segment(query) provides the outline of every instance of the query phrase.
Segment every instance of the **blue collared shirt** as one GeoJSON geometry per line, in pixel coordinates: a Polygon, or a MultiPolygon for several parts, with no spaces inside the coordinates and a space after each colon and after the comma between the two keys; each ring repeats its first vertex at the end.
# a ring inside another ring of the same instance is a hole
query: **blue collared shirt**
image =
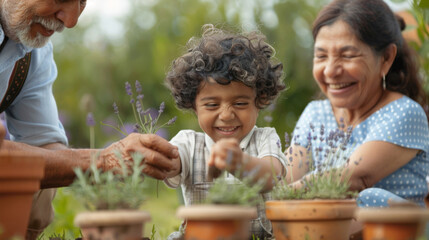
{"type": "MultiPolygon", "coordinates": [[[[8,82],[16,61],[21,58],[28,52],[32,51],[31,62],[26,81],[20,93],[5,112],[8,130],[12,141],[21,142],[36,146],[40,146],[45,144],[59,142],[67,145],[67,140],[64,129],[59,119],[57,107],[52,91],[52,86],[57,76],[57,70],[53,55],[53,47],[51,42],[40,48],[29,48],[21,44],[9,39],[0,54],[0,101],[3,99],[8,85],[8,82]]],[[[5,36],[4,32],[0,25],[0,43],[4,42],[5,36]]]]}

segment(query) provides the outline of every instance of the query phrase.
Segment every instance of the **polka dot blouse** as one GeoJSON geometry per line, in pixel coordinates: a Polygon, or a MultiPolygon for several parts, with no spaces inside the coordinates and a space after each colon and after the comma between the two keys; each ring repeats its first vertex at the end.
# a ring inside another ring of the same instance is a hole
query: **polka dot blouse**
{"type": "MultiPolygon", "coordinates": [[[[426,181],[426,177],[429,173],[429,159],[426,157],[429,149],[429,132],[427,119],[424,111],[420,105],[408,97],[405,96],[388,104],[374,113],[354,128],[350,136],[347,146],[352,152],[363,143],[371,141],[383,141],[391,143],[407,148],[423,150],[408,163],[390,175],[378,182],[374,187],[384,189],[402,198],[408,199],[416,202],[422,204],[424,198],[428,192],[428,186],[426,181]]],[[[293,135],[292,144],[296,144],[307,148],[310,140],[311,144],[311,149],[316,168],[323,163],[323,159],[320,153],[321,149],[328,149],[328,144],[320,135],[326,135],[338,129],[338,125],[333,114],[332,108],[328,100],[314,101],[307,105],[297,124],[293,135]]]]}

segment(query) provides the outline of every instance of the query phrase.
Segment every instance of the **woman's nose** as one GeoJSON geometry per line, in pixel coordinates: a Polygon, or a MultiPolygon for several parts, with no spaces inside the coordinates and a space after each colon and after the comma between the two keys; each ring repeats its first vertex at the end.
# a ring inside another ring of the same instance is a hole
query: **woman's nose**
{"type": "Polygon", "coordinates": [[[328,77],[334,77],[342,73],[342,67],[340,63],[339,63],[334,59],[331,60],[327,61],[327,62],[324,69],[324,75],[328,77]]]}
{"type": "Polygon", "coordinates": [[[67,1],[63,3],[62,4],[60,8],[57,12],[56,14],[56,18],[63,22],[65,27],[70,28],[74,27],[77,23],[80,16],[85,6],[81,4],[81,0],[73,0],[71,1],[67,1]]]}

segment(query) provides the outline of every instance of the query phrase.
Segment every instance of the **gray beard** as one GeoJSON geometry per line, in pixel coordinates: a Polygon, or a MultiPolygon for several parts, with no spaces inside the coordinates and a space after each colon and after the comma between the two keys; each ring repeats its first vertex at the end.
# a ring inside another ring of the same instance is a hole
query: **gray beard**
{"type": "MultiPolygon", "coordinates": [[[[17,24],[13,25],[10,23],[10,19],[12,19],[12,12],[20,14],[15,10],[19,7],[11,6],[13,7],[3,6],[8,4],[8,0],[5,0],[1,9],[1,25],[5,33],[10,39],[22,44],[28,47],[35,48],[40,48],[46,45],[49,41],[50,37],[43,36],[43,35],[37,32],[35,37],[31,37],[31,24],[36,23],[34,22],[40,23],[45,27],[47,26],[48,28],[59,32],[64,29],[64,25],[58,22],[45,19],[38,17],[34,18],[29,23],[22,21],[17,24]]],[[[22,16],[28,16],[26,13],[22,16]]]]}

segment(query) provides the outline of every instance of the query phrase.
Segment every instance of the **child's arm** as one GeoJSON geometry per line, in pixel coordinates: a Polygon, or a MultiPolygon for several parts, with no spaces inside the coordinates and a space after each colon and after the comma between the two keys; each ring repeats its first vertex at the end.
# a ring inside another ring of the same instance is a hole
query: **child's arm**
{"type": "Polygon", "coordinates": [[[227,170],[232,173],[235,173],[238,168],[241,173],[241,177],[250,173],[253,177],[252,181],[256,182],[261,179],[266,179],[266,183],[263,190],[265,192],[271,190],[275,183],[275,177],[284,175],[286,171],[278,158],[270,156],[259,158],[248,155],[242,151],[237,140],[233,138],[223,139],[216,142],[212,147],[210,159],[208,164],[216,167],[221,170],[227,170]],[[241,170],[239,166],[243,166],[241,170]],[[257,172],[253,170],[258,169],[257,172]]]}

